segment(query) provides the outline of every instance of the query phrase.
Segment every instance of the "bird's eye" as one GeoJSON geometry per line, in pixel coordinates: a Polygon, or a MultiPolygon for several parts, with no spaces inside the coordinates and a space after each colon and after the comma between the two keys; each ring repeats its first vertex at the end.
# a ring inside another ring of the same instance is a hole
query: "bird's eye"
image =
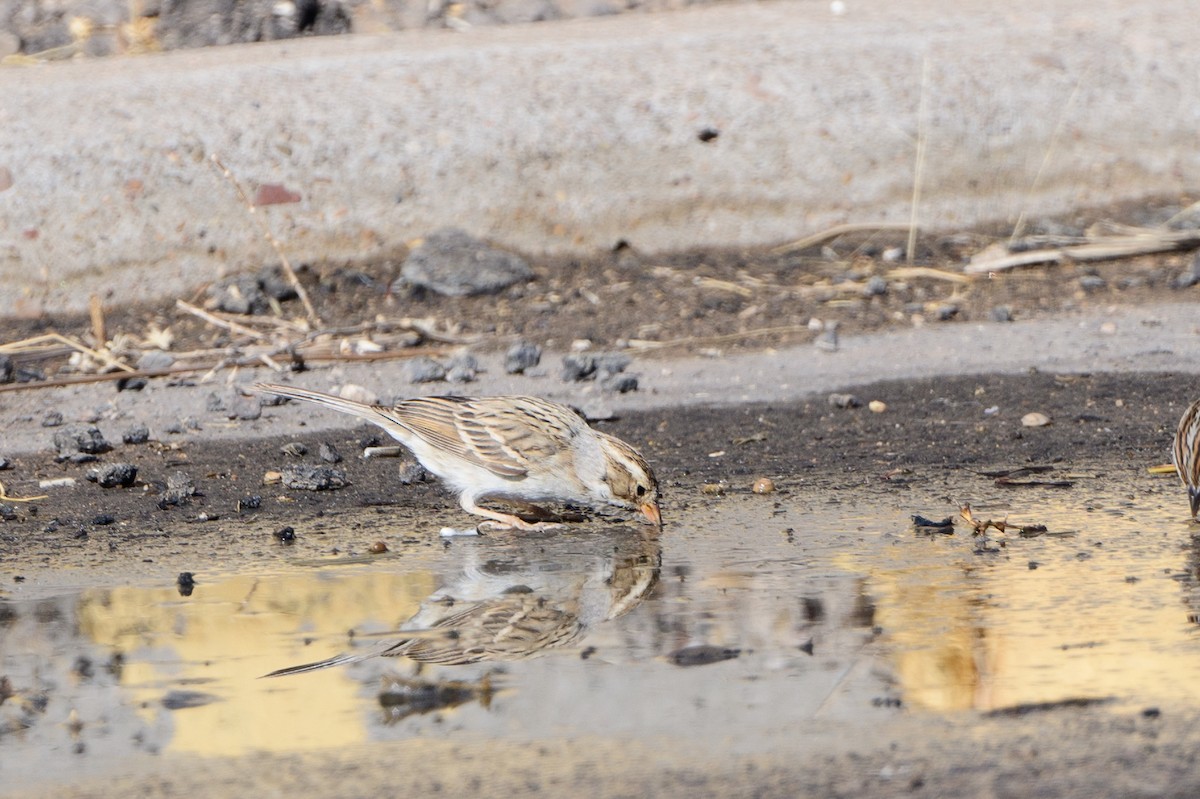
{"type": "Polygon", "coordinates": [[[640,497],[644,496],[647,490],[643,485],[638,485],[636,488],[636,496],[640,497]]]}

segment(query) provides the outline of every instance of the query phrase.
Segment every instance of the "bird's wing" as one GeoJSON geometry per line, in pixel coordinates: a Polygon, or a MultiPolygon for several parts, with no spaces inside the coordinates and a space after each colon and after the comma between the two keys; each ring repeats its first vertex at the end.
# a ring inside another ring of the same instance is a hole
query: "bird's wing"
{"type": "Polygon", "coordinates": [[[435,447],[504,477],[516,478],[526,476],[532,464],[545,461],[564,451],[574,434],[569,417],[564,418],[562,409],[534,398],[515,397],[493,398],[427,397],[407,400],[382,414],[435,447]]]}
{"type": "Polygon", "coordinates": [[[448,665],[458,665],[486,660],[514,660],[528,658],[545,649],[564,645],[578,637],[583,628],[576,611],[564,608],[531,594],[514,594],[479,602],[438,621],[423,636],[409,640],[401,647],[396,647],[383,654],[402,655],[418,662],[448,665]]]}

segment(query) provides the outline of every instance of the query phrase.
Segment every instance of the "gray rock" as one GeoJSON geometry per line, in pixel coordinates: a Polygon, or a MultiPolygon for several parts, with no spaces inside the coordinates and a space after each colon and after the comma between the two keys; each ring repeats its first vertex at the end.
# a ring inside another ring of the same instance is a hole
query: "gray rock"
{"type": "Polygon", "coordinates": [[[280,302],[296,299],[298,295],[296,290],[283,272],[282,267],[272,266],[259,271],[258,280],[264,294],[280,302]]]}
{"type": "Polygon", "coordinates": [[[875,275],[868,279],[862,293],[865,297],[881,296],[887,293],[888,285],[886,279],[881,276],[875,275]]]}
{"type": "Polygon", "coordinates": [[[194,481],[184,472],[175,472],[168,476],[165,490],[159,502],[160,507],[171,505],[180,505],[187,504],[192,496],[197,493],[194,481]]]}
{"type": "Polygon", "coordinates": [[[445,379],[447,371],[443,365],[427,356],[408,360],[403,369],[405,377],[410,383],[416,383],[437,382],[445,379]]]}
{"type": "Polygon", "coordinates": [[[306,446],[300,442],[289,442],[280,448],[280,453],[293,457],[302,457],[307,454],[308,450],[306,446]]]}
{"type": "Polygon", "coordinates": [[[531,280],[533,272],[525,261],[517,255],[494,248],[458,229],[445,229],[432,234],[406,258],[401,270],[401,277],[408,285],[448,296],[469,296],[496,293],[516,283],[531,280]]]}
{"type": "Polygon", "coordinates": [[[137,424],[126,430],[122,435],[122,441],[128,445],[134,445],[146,443],[149,439],[150,435],[148,427],[144,424],[137,424]]]}
{"type": "Polygon", "coordinates": [[[7,521],[15,521],[18,517],[16,510],[12,505],[0,504],[0,520],[7,521]]]}
{"type": "Polygon", "coordinates": [[[473,369],[463,366],[453,366],[447,371],[445,379],[451,383],[467,383],[477,381],[477,372],[473,369]]]}
{"type": "Polygon", "coordinates": [[[1013,322],[1013,316],[1011,308],[1006,305],[1000,305],[992,308],[990,312],[990,318],[996,322],[1013,322]]]}
{"type": "Polygon", "coordinates": [[[540,362],[542,351],[541,346],[522,340],[510,347],[505,356],[505,371],[509,374],[522,374],[528,369],[536,367],[540,362]]]}
{"type": "Polygon", "coordinates": [[[428,477],[428,473],[420,463],[415,460],[406,460],[399,466],[399,480],[402,485],[410,485],[421,482],[425,482],[428,477]]]}
{"type": "Polygon", "coordinates": [[[7,470],[13,468],[12,462],[6,457],[0,456],[0,471],[7,470]]]}
{"type": "Polygon", "coordinates": [[[861,407],[862,403],[858,397],[852,394],[840,393],[834,393],[829,395],[827,401],[830,406],[841,409],[845,409],[861,407]]]}
{"type": "Polygon", "coordinates": [[[144,352],[139,358],[137,362],[137,369],[143,371],[155,371],[169,369],[175,362],[175,358],[168,353],[157,349],[144,352]]]}
{"type": "Polygon", "coordinates": [[[602,381],[612,376],[622,373],[632,362],[632,358],[622,353],[605,353],[596,355],[594,359],[596,378],[602,381]]]}
{"type": "Polygon", "coordinates": [[[56,448],[60,454],[82,453],[95,455],[110,451],[112,447],[95,426],[70,426],[55,433],[53,439],[56,448]]]}
{"type": "Polygon", "coordinates": [[[596,361],[594,356],[586,353],[575,353],[564,356],[562,362],[561,379],[565,382],[576,382],[586,380],[593,377],[596,370],[596,361]]]}
{"type": "Polygon", "coordinates": [[[258,396],[244,396],[236,391],[229,400],[227,410],[227,418],[238,420],[255,420],[260,418],[262,414],[262,404],[258,396]]]}
{"type": "Polygon", "coordinates": [[[1078,280],[1080,287],[1086,292],[1093,292],[1102,289],[1107,285],[1104,278],[1094,275],[1083,275],[1078,280]]]}
{"type": "Polygon", "coordinates": [[[285,487],[296,490],[308,490],[315,491],[340,489],[348,484],[347,476],[343,470],[327,466],[303,465],[286,466],[282,471],[282,482],[285,487]]]}
{"type": "Polygon", "coordinates": [[[210,412],[220,413],[227,410],[227,406],[225,398],[215,392],[210,392],[206,398],[206,410],[210,412]]]}
{"type": "Polygon", "coordinates": [[[136,480],[138,470],[136,466],[128,463],[113,463],[90,470],[86,476],[89,481],[96,482],[103,488],[126,487],[133,485],[136,480]]]}
{"type": "Polygon", "coordinates": [[[939,321],[949,321],[955,318],[959,312],[959,308],[956,304],[950,303],[943,303],[936,308],[935,313],[935,318],[939,321]]]}
{"type": "Polygon", "coordinates": [[[208,293],[211,302],[216,309],[225,312],[246,315],[254,315],[266,313],[269,309],[270,305],[257,277],[248,275],[236,275],[221,281],[209,288],[208,293]]]}
{"type": "Polygon", "coordinates": [[[7,355],[0,355],[0,383],[8,383],[13,381],[14,377],[14,365],[11,357],[7,355]]]}
{"type": "Polygon", "coordinates": [[[62,425],[64,421],[62,413],[55,410],[51,410],[46,413],[41,422],[41,427],[57,427],[62,425]]]}
{"type": "Polygon", "coordinates": [[[328,443],[322,442],[319,446],[318,457],[324,462],[334,464],[341,462],[343,458],[334,446],[328,443]]]}
{"type": "Polygon", "coordinates": [[[638,375],[617,373],[608,375],[600,379],[600,385],[603,390],[619,393],[625,393],[638,390],[639,380],[638,375]]]}

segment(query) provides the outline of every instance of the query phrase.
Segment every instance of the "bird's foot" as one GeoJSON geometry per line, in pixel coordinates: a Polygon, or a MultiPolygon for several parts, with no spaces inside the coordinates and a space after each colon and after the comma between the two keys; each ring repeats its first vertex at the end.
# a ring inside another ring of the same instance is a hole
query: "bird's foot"
{"type": "Polygon", "coordinates": [[[498,531],[510,532],[515,531],[538,532],[563,528],[562,524],[547,522],[528,522],[518,517],[504,515],[504,518],[495,518],[484,520],[477,525],[477,529],[481,532],[498,531]]]}

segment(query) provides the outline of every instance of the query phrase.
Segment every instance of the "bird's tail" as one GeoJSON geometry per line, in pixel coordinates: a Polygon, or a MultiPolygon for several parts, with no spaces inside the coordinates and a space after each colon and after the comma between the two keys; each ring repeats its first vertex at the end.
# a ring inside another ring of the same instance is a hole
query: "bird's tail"
{"type": "Polygon", "coordinates": [[[261,676],[261,678],[269,678],[287,676],[319,670],[335,666],[361,661],[379,653],[374,652],[370,653],[345,653],[325,660],[279,669],[261,676]]]}
{"type": "Polygon", "coordinates": [[[289,386],[274,384],[257,383],[252,387],[255,391],[272,394],[286,398],[309,402],[327,407],[371,421],[379,424],[379,413],[375,406],[327,393],[289,386]]]}

